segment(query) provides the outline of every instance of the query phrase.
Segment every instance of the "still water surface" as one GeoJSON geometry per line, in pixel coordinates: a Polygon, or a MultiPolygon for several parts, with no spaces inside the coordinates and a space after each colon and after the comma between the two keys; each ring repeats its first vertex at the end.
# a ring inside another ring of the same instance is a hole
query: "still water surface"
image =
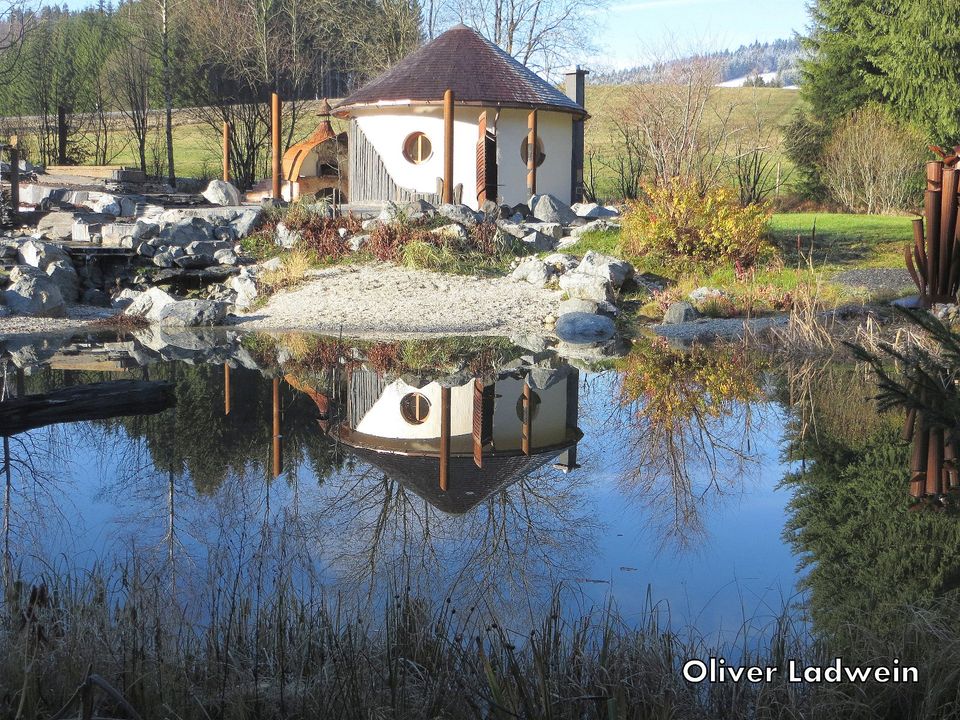
{"type": "Polygon", "coordinates": [[[780,482],[799,466],[784,459],[797,432],[787,379],[739,347],[685,352],[641,342],[624,358],[589,366],[499,340],[353,343],[304,335],[271,337],[222,334],[164,336],[148,331],[125,337],[83,336],[61,341],[8,342],[4,355],[5,397],[58,392],[70,386],[90,386],[120,379],[172,385],[168,407],[126,407],[105,418],[49,425],[14,435],[9,441],[10,475],[4,548],[16,573],[31,579],[96,571],[119,575],[132,564],[168,574],[184,598],[255,575],[266,585],[279,576],[293,577],[304,594],[322,592],[352,605],[375,608],[399,588],[464,608],[482,605],[507,618],[545,609],[559,584],[567,607],[580,610],[613,601],[625,618],[639,621],[652,602],[669,612],[675,626],[692,626],[708,637],[731,637],[746,619],[762,624],[798,600],[799,559],[784,536],[792,490],[780,482]]]}

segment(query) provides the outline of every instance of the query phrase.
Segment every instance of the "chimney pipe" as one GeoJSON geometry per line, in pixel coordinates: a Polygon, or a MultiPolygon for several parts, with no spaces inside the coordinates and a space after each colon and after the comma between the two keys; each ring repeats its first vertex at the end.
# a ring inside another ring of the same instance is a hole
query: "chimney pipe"
{"type": "MultiPolygon", "coordinates": [[[[571,204],[583,200],[584,132],[584,121],[581,117],[573,119],[572,136],[571,173],[571,204]]],[[[566,95],[580,106],[585,108],[585,77],[589,72],[578,65],[570,71],[565,74],[565,89],[566,95]]]]}

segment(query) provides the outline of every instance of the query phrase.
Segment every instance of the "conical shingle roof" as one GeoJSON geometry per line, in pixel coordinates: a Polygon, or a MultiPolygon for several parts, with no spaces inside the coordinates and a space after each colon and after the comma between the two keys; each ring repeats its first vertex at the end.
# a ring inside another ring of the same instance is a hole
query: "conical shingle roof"
{"type": "Polygon", "coordinates": [[[390,70],[363,87],[340,103],[335,112],[345,115],[358,108],[382,105],[440,104],[447,89],[453,90],[456,105],[465,105],[554,110],[584,116],[586,110],[476,31],[464,25],[457,25],[408,56],[390,70]]]}

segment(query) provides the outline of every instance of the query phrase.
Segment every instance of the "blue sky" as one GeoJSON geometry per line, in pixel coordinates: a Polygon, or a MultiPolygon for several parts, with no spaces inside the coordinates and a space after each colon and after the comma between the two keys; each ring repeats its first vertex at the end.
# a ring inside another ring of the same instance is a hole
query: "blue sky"
{"type": "Polygon", "coordinates": [[[684,55],[690,50],[715,50],[732,48],[758,40],[767,41],[791,36],[794,31],[803,31],[808,23],[807,0],[768,0],[764,2],[752,2],[748,0],[611,0],[611,4],[604,12],[606,28],[597,35],[597,55],[591,62],[618,67],[626,67],[642,64],[658,53],[672,40],[684,55]]]}

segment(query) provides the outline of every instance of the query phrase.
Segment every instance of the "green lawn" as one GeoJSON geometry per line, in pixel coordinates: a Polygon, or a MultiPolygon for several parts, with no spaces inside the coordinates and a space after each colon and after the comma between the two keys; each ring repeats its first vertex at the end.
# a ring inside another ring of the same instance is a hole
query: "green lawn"
{"type": "Polygon", "coordinates": [[[876,216],[828,213],[783,213],[773,215],[770,227],[772,241],[780,248],[787,261],[799,260],[798,247],[805,259],[811,253],[815,265],[829,267],[903,267],[903,246],[912,242],[912,216],[876,216]]]}

